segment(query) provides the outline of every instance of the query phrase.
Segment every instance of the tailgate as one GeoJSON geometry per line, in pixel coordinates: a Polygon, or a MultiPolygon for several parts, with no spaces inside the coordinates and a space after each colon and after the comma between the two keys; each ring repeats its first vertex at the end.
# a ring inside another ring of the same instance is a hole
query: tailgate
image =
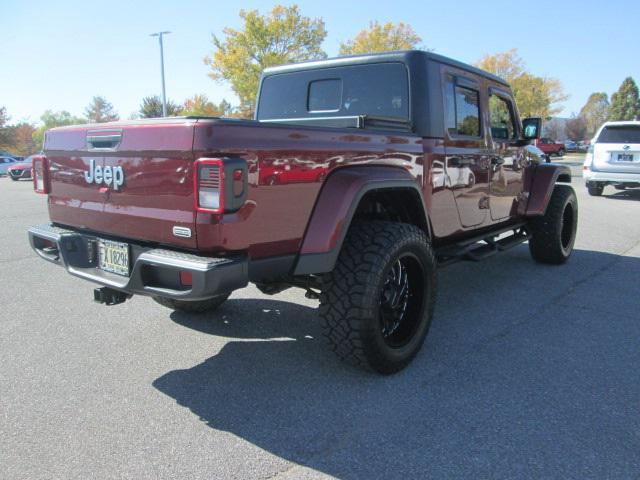
{"type": "Polygon", "coordinates": [[[604,127],[600,133],[593,147],[593,164],[596,169],[609,172],[630,173],[640,173],[640,124],[611,124],[604,127]]]}
{"type": "Polygon", "coordinates": [[[162,119],[129,124],[117,123],[60,128],[47,132],[44,149],[49,161],[51,185],[49,200],[50,217],[53,222],[127,239],[134,239],[187,248],[196,248],[192,166],[193,162],[192,144],[195,121],[186,119],[162,119]]]}

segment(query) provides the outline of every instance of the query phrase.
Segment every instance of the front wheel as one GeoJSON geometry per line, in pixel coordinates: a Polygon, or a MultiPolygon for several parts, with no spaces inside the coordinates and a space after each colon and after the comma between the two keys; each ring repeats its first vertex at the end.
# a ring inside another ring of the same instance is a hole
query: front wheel
{"type": "Polygon", "coordinates": [[[155,296],[151,297],[158,303],[173,310],[189,313],[202,313],[215,310],[226,301],[230,294],[224,294],[206,300],[196,301],[190,301],[178,300],[170,298],[155,296]]]}
{"type": "Polygon", "coordinates": [[[10,177],[13,181],[17,181],[20,179],[16,177],[10,176],[10,177]]]}
{"type": "Polygon", "coordinates": [[[577,231],[578,209],[577,198],[573,189],[567,185],[556,185],[546,210],[545,215],[532,219],[529,225],[531,236],[529,243],[530,252],[534,260],[542,263],[555,264],[561,264],[567,261],[573,250],[577,231]]]}
{"type": "Polygon", "coordinates": [[[350,228],[334,270],[322,277],[322,292],[320,298],[320,313],[323,332],[337,356],[351,363],[385,374],[391,374],[404,368],[418,353],[428,332],[432,318],[436,292],[436,264],[432,247],[424,232],[415,226],[401,223],[377,221],[356,223],[350,228]]]}

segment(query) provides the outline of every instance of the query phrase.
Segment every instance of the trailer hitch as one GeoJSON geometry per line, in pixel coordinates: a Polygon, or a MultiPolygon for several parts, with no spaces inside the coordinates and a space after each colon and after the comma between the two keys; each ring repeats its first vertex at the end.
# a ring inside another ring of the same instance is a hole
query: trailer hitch
{"type": "Polygon", "coordinates": [[[108,305],[106,306],[116,305],[124,302],[128,299],[132,297],[132,295],[116,290],[112,289],[108,287],[103,287],[99,288],[94,288],[94,301],[98,303],[108,305]]]}

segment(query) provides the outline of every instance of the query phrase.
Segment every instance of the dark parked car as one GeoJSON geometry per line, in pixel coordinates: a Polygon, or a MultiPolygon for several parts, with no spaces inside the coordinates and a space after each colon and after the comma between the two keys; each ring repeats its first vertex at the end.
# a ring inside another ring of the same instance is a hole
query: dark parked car
{"type": "MultiPolygon", "coordinates": [[[[272,295],[292,286],[305,289],[309,298],[319,298],[322,330],[340,358],[385,374],[404,368],[418,353],[430,327],[436,299],[437,268],[461,260],[478,261],[527,241],[534,261],[561,265],[571,256],[577,229],[577,200],[572,187],[569,167],[544,162],[540,150],[529,145],[541,132],[541,118],[521,119],[507,81],[468,65],[432,53],[408,51],[324,60],[266,69],[261,80],[255,120],[183,117],[56,128],[45,133],[44,155],[33,158],[35,190],[47,195],[51,223],[29,228],[30,244],[41,258],[63,266],[72,275],[95,282],[94,300],[107,305],[122,303],[135,294],[146,295],[175,310],[201,312],[220,307],[232,291],[253,282],[261,291],[272,295]],[[275,165],[290,177],[270,183],[260,176],[263,169],[271,176],[275,165]]],[[[497,302],[507,291],[497,291],[487,302],[497,302]]]]}
{"type": "Polygon", "coordinates": [[[21,179],[32,179],[32,165],[33,155],[23,160],[17,162],[8,167],[7,171],[8,175],[12,180],[17,181],[21,179]]]}

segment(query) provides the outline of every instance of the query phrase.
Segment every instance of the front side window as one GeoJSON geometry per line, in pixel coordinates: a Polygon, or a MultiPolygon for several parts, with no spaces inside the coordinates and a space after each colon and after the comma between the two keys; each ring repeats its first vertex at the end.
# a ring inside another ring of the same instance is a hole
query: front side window
{"type": "Polygon", "coordinates": [[[495,140],[506,140],[515,138],[516,132],[514,119],[510,102],[504,98],[496,95],[491,95],[489,99],[489,113],[492,138],[495,140]]]}

